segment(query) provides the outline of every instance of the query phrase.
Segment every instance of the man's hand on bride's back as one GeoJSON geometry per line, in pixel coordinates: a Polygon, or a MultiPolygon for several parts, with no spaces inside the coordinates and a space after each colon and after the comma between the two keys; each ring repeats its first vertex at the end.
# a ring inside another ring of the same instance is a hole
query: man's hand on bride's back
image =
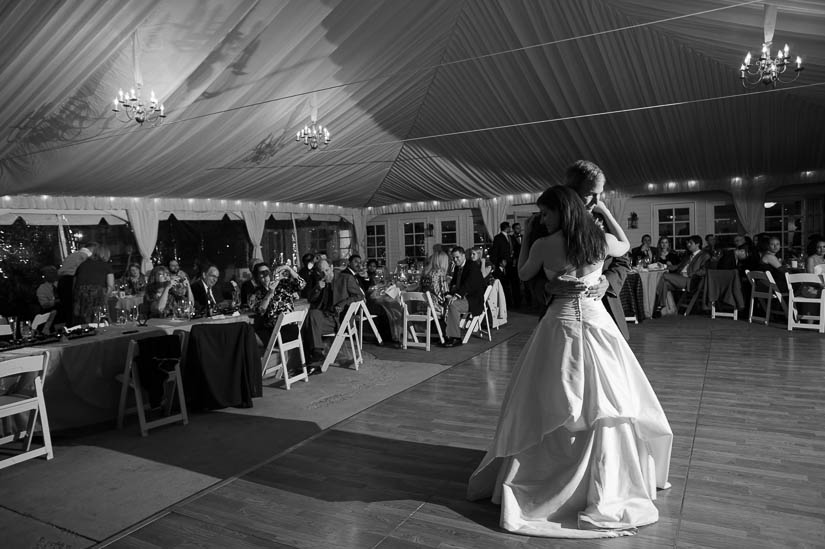
{"type": "Polygon", "coordinates": [[[572,280],[566,279],[554,278],[545,283],[545,293],[548,297],[552,296],[569,297],[577,295],[587,291],[588,287],[582,282],[578,280],[572,280]]]}

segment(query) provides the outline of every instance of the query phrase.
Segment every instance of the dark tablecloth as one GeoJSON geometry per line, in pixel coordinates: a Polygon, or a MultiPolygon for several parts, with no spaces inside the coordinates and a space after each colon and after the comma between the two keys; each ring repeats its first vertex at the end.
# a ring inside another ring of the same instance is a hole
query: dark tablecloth
{"type": "Polygon", "coordinates": [[[260,355],[253,327],[246,323],[233,323],[231,324],[206,324],[193,326],[190,333],[186,355],[186,364],[183,374],[185,391],[187,399],[194,410],[215,409],[230,407],[252,407],[252,398],[262,396],[262,384],[260,355]]]}
{"type": "Polygon", "coordinates": [[[624,312],[626,317],[635,316],[639,322],[645,318],[644,307],[644,296],[641,278],[638,273],[630,272],[626,278],[620,294],[620,298],[624,312]]]}

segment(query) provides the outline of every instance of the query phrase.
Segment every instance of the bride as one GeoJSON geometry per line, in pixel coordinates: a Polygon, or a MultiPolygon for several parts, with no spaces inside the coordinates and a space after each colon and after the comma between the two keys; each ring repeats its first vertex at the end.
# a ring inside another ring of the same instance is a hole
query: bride
{"type": "MultiPolygon", "coordinates": [[[[601,302],[581,295],[554,298],[517,361],[503,402],[494,441],[468,483],[468,499],[490,498],[501,505],[501,527],[512,532],[533,536],[576,538],[611,537],[634,534],[637,527],[657,522],[656,489],[670,487],[667,481],[673,434],[664,413],[638,361],[601,302]]],[[[604,216],[607,235],[592,218],[579,196],[570,188],[555,185],[538,198],[539,219],[550,234],[521,249],[518,274],[522,280],[529,280],[541,271],[550,279],[561,277],[591,286],[599,282],[605,256],[621,257],[629,249],[628,239],[607,208],[599,201],[593,211],[604,216]]],[[[525,242],[530,242],[538,224],[535,216],[528,221],[525,242]]]]}

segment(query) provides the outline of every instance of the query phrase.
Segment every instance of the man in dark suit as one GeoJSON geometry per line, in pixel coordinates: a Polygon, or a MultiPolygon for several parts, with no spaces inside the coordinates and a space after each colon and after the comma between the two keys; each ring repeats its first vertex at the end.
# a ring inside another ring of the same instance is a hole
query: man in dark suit
{"type": "Polygon", "coordinates": [[[459,325],[461,315],[468,312],[473,315],[480,314],[483,310],[483,301],[485,286],[479,263],[466,260],[465,250],[461,247],[454,247],[451,253],[455,267],[452,272],[451,285],[447,299],[446,326],[446,336],[445,347],[451,347],[462,343],[459,325]]]}
{"type": "Polygon", "coordinates": [[[505,221],[500,223],[500,232],[494,236],[492,245],[489,252],[489,256],[493,267],[493,276],[501,282],[505,297],[508,307],[512,307],[512,302],[511,281],[513,272],[518,273],[513,261],[514,255],[513,256],[514,249],[512,243],[511,230],[509,222],[505,221]]]}
{"type": "MultiPolygon", "coordinates": [[[[587,298],[601,299],[604,305],[625,338],[629,340],[629,334],[622,305],[619,297],[621,289],[630,270],[630,262],[627,257],[609,257],[605,259],[602,276],[598,285],[584,287],[579,281],[551,280],[545,286],[545,293],[551,302],[553,295],[576,295],[583,292],[587,298]]],[[[567,169],[565,185],[575,190],[585,203],[588,211],[592,211],[604,189],[605,177],[601,169],[591,161],[578,160],[567,169]]],[[[604,228],[604,221],[595,216],[597,222],[604,228]]]]}
{"type": "Polygon", "coordinates": [[[310,276],[313,280],[312,288],[308,296],[309,310],[307,314],[309,329],[305,336],[305,348],[310,348],[309,364],[316,365],[324,360],[324,353],[323,334],[333,332],[338,329],[338,315],[335,310],[333,298],[333,290],[334,272],[332,267],[327,260],[319,260],[314,266],[310,276]]]}
{"type": "Polygon", "coordinates": [[[522,295],[521,287],[522,283],[518,275],[517,265],[522,243],[521,223],[512,223],[512,232],[510,241],[513,251],[513,265],[510,271],[510,277],[512,297],[512,307],[517,308],[521,305],[522,295]]]}
{"type": "Polygon", "coordinates": [[[191,284],[191,288],[195,304],[195,311],[201,314],[206,314],[215,310],[218,302],[213,290],[220,276],[219,271],[215,265],[210,265],[201,273],[201,278],[191,284]]]}
{"type": "Polygon", "coordinates": [[[358,274],[361,268],[361,257],[355,253],[349,259],[347,266],[336,274],[333,283],[333,292],[334,308],[340,314],[344,314],[351,303],[365,300],[365,294],[362,287],[361,278],[358,274]]]}
{"type": "Polygon", "coordinates": [[[698,235],[692,235],[686,244],[688,252],[680,264],[670,268],[670,272],[664,274],[657,285],[656,307],[654,317],[661,316],[661,309],[666,305],[667,295],[673,290],[690,290],[696,282],[707,274],[707,265],[711,257],[702,247],[702,238],[698,235]]]}

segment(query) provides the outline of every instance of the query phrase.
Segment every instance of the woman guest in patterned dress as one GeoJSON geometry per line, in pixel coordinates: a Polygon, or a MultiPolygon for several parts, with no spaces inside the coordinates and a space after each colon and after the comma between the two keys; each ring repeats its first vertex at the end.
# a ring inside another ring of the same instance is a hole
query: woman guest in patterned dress
{"type": "Polygon", "coordinates": [[[102,245],[96,247],[91,257],[78,266],[75,274],[73,295],[74,299],[74,315],[76,323],[89,323],[93,321],[95,310],[99,308],[106,314],[108,297],[112,294],[114,286],[114,276],[109,262],[110,252],[108,248],[102,245]]]}
{"type": "Polygon", "coordinates": [[[438,316],[442,316],[446,299],[446,295],[449,291],[448,268],[449,270],[450,262],[448,255],[443,251],[439,251],[431,256],[431,260],[425,267],[424,273],[421,279],[420,288],[421,292],[429,291],[432,297],[434,306],[438,316]]]}
{"type": "Polygon", "coordinates": [[[176,308],[181,307],[189,308],[194,301],[188,279],[176,277],[173,281],[172,276],[166,266],[157,266],[150,272],[144,298],[144,305],[148,312],[148,316],[165,318],[173,316],[176,308]]]}
{"type": "Polygon", "coordinates": [[[140,266],[136,263],[131,263],[119,282],[119,287],[125,291],[127,295],[141,295],[145,292],[146,286],[146,279],[142,273],[140,266]]]}
{"type": "MultiPolygon", "coordinates": [[[[250,309],[256,313],[256,317],[254,325],[256,333],[264,345],[268,342],[278,317],[281,313],[285,314],[294,311],[294,300],[298,297],[301,290],[305,287],[306,283],[291,266],[285,265],[277,267],[273,276],[267,264],[262,262],[256,264],[252,270],[257,282],[257,287],[255,291],[249,298],[250,309]]],[[[293,334],[284,334],[289,339],[293,339],[293,334]]]]}

